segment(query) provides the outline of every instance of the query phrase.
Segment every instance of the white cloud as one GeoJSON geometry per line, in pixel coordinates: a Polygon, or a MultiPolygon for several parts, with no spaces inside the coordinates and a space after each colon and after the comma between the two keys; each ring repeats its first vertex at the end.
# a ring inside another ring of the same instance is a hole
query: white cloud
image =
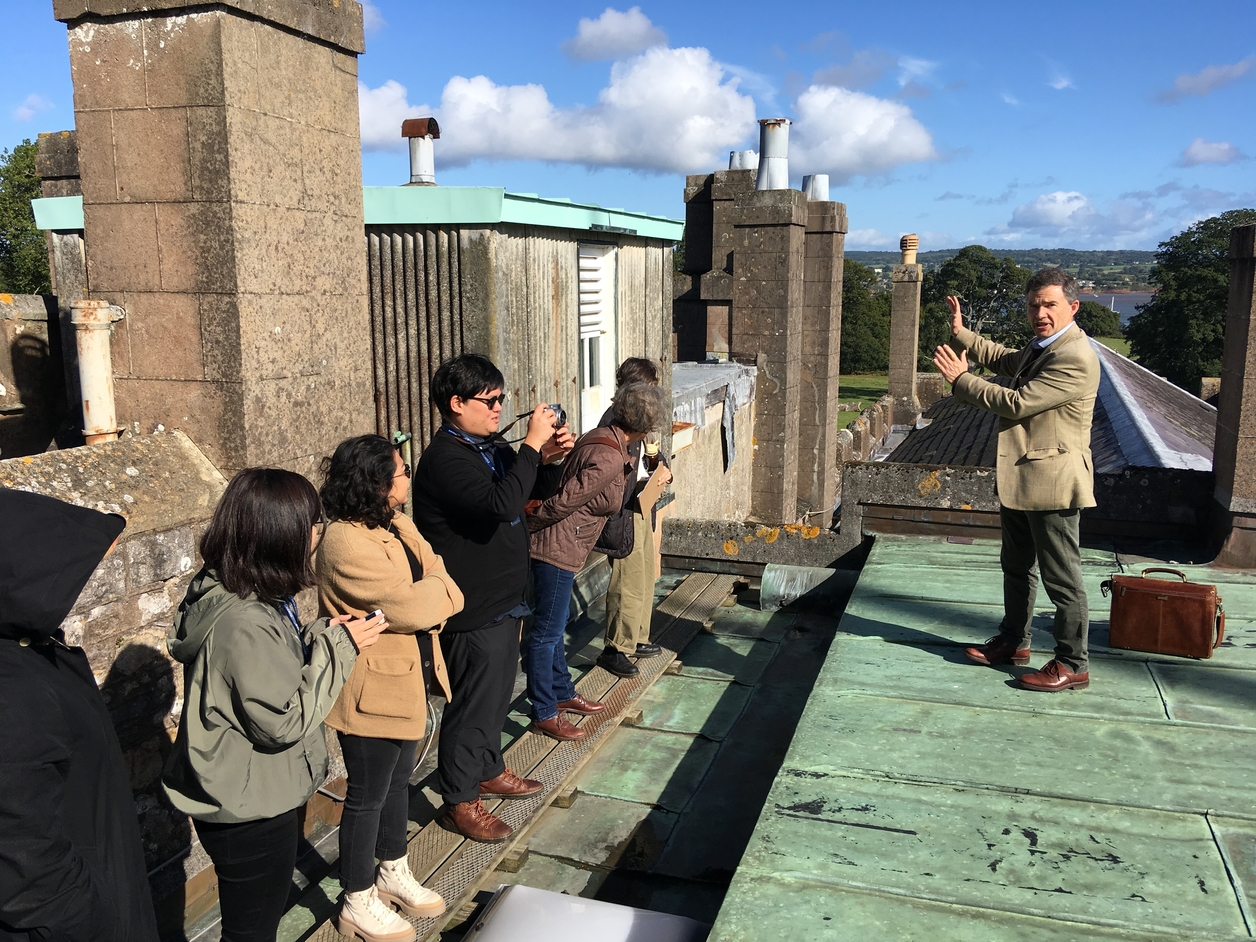
{"type": "Polygon", "coordinates": [[[1014,228],[1059,229],[1081,228],[1089,224],[1097,214],[1091,201],[1078,191],[1057,191],[1038,196],[1035,200],[1017,207],[1013,212],[1009,227],[1014,228]]]}
{"type": "Polygon", "coordinates": [[[1003,102],[1011,106],[1018,106],[1021,104],[1019,100],[1009,93],[1004,92],[1002,95],[1003,102]]]}
{"type": "Polygon", "coordinates": [[[898,81],[900,87],[905,86],[917,80],[930,78],[937,66],[937,62],[911,57],[901,57],[898,61],[899,70],[898,81]]]}
{"type": "Polygon", "coordinates": [[[1145,241],[1157,227],[1159,217],[1147,202],[1119,200],[1110,205],[1107,212],[1100,211],[1088,197],[1077,191],[1056,191],[1040,195],[1030,202],[1016,207],[1008,223],[994,227],[986,234],[999,236],[1009,241],[1017,241],[1031,233],[1038,238],[1068,238],[1073,244],[1121,246],[1145,241]]]}
{"type": "Polygon", "coordinates": [[[1184,151],[1180,160],[1180,165],[1186,167],[1212,163],[1217,164],[1227,164],[1242,160],[1244,156],[1237,147],[1228,142],[1210,142],[1197,137],[1184,151]]]}
{"type": "Polygon", "coordinates": [[[800,95],[795,104],[797,119],[791,134],[790,163],[793,174],[829,173],[835,183],[844,182],[854,175],[883,173],[901,164],[938,159],[931,136],[905,104],[838,87],[812,85],[800,95]]]}
{"type": "Polygon", "coordinates": [[[1075,87],[1071,78],[1066,74],[1058,73],[1049,78],[1048,85],[1055,90],[1065,90],[1075,87]]]}
{"type": "Polygon", "coordinates": [[[54,105],[50,100],[38,94],[30,94],[12,113],[13,118],[24,122],[32,120],[39,113],[52,109],[54,105]]]}
{"type": "MultiPolygon", "coordinates": [[[[555,107],[542,85],[497,85],[486,76],[454,77],[446,84],[436,113],[443,130],[436,161],[448,165],[464,165],[478,158],[537,160],[671,172],[696,172],[722,164],[727,151],[749,139],[755,127],[755,103],[705,48],[654,48],[611,67],[610,82],[593,106],[555,107]]],[[[359,86],[363,146],[369,149],[401,149],[400,124],[404,118],[434,112],[408,104],[405,87],[391,80],[376,90],[359,86]]]]}
{"type": "Polygon", "coordinates": [[[407,99],[407,88],[391,78],[377,89],[371,89],[363,83],[358,83],[361,140],[364,151],[399,151],[405,149],[407,143],[401,136],[401,123],[408,118],[432,115],[432,110],[426,106],[411,106],[407,99]]]}
{"type": "Polygon", "coordinates": [[[1157,94],[1156,99],[1163,103],[1173,103],[1187,97],[1205,95],[1219,88],[1232,83],[1246,76],[1256,65],[1256,56],[1250,56],[1233,64],[1217,66],[1209,66],[1194,74],[1182,74],[1177,76],[1172,87],[1157,94]]]}
{"type": "Polygon", "coordinates": [[[363,13],[364,19],[364,29],[367,34],[372,34],[376,33],[388,24],[387,23],[378,7],[374,3],[369,0],[362,0],[363,13]]]}
{"type": "Polygon", "coordinates": [[[852,230],[846,235],[845,246],[850,249],[873,249],[897,246],[898,242],[897,237],[891,237],[883,234],[874,228],[852,230]]]}
{"type": "Polygon", "coordinates": [[[649,48],[663,45],[668,41],[665,33],[653,24],[637,5],[623,13],[609,6],[597,19],[581,18],[577,28],[577,35],[562,44],[563,51],[571,58],[579,61],[618,60],[649,48]]]}

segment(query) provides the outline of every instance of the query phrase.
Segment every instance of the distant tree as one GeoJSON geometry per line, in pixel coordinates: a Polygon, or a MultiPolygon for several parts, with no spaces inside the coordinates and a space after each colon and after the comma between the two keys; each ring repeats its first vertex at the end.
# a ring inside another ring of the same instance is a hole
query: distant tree
{"type": "Polygon", "coordinates": [[[1159,245],[1150,277],[1157,293],[1131,317],[1125,332],[1131,343],[1131,355],[1143,365],[1187,390],[1195,390],[1203,376],[1217,376],[1220,372],[1229,282],[1228,252],[1231,228],[1256,222],[1256,209],[1239,209],[1197,223],[1159,245]]]}
{"type": "Polygon", "coordinates": [[[1077,323],[1088,335],[1098,338],[1114,338],[1122,336],[1122,330],[1118,313],[1099,303],[1092,301],[1082,301],[1078,312],[1075,318],[1077,323]]]}
{"type": "Polygon", "coordinates": [[[933,362],[934,353],[937,347],[947,342],[951,336],[949,311],[943,301],[932,301],[928,303],[922,303],[922,307],[918,338],[918,371],[937,372],[933,362]]]}
{"type": "Polygon", "coordinates": [[[851,260],[846,260],[844,264],[840,369],[842,374],[881,373],[888,371],[891,295],[887,292],[876,292],[877,276],[873,270],[851,260]]]}
{"type": "Polygon", "coordinates": [[[45,294],[51,291],[46,242],[43,234],[35,225],[30,199],[41,196],[40,180],[35,171],[36,144],[27,139],[10,150],[0,150],[0,291],[12,293],[45,294]]]}
{"type": "Polygon", "coordinates": [[[978,244],[965,247],[935,271],[927,274],[922,290],[922,303],[935,311],[948,295],[960,296],[969,327],[979,333],[984,333],[997,342],[1016,347],[1028,342],[1033,336],[1025,314],[1024,287],[1032,272],[1019,266],[1010,258],[999,259],[988,249],[978,244]]]}

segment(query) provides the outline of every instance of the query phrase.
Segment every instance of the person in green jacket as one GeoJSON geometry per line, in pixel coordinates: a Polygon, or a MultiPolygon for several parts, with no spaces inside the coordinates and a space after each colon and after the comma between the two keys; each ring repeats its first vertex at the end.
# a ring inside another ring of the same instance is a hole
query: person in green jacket
{"type": "Polygon", "coordinates": [[[229,484],[199,545],[204,564],[184,598],[166,644],[172,656],[184,665],[184,705],[177,737],[163,776],[163,786],[173,805],[193,817],[200,840],[214,864],[218,880],[223,942],[273,942],[291,884],[300,828],[298,811],[325,779],[328,763],[323,724],[361,650],[374,644],[387,625],[382,614],[373,619],[323,618],[302,626],[293,595],[316,582],[310,558],[321,534],[322,510],[316,490],[303,476],[283,470],[254,468],[241,471],[229,484]]]}

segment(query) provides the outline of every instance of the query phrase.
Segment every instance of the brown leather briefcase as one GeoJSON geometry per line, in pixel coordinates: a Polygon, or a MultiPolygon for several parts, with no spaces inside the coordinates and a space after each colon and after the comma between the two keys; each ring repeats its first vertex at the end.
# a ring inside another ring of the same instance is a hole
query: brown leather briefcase
{"type": "Polygon", "coordinates": [[[1109,643],[1110,647],[1195,658],[1210,658],[1214,649],[1221,645],[1224,635],[1225,613],[1215,586],[1188,582],[1184,573],[1174,569],[1148,568],[1139,576],[1115,574],[1101,584],[1102,594],[1112,593],[1109,643]],[[1177,576],[1181,581],[1145,578],[1151,573],[1164,573],[1177,576]]]}

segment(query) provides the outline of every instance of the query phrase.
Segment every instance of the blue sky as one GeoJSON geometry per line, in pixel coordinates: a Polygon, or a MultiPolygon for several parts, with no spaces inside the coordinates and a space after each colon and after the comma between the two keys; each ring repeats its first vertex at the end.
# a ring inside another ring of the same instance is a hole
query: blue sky
{"type": "MultiPolygon", "coordinates": [[[[1105,2],[1041,4],[965,3],[740,2],[620,5],[569,2],[447,3],[376,0],[367,6],[367,51],[360,61],[365,183],[390,184],[408,181],[408,162],[398,125],[407,116],[436,112],[444,134],[436,146],[437,180],[445,185],[491,185],[682,217],[683,175],[727,167],[728,150],[757,147],[757,117],[791,117],[791,174],[829,172],[832,197],[848,205],[851,249],[894,246],[902,232],[918,232],[924,250],[977,242],[994,247],[1150,248],[1195,220],[1256,201],[1256,3],[1105,2]]],[[[6,35],[7,76],[0,99],[0,148],[74,123],[64,26],[53,21],[49,0],[0,0],[6,35]]]]}

